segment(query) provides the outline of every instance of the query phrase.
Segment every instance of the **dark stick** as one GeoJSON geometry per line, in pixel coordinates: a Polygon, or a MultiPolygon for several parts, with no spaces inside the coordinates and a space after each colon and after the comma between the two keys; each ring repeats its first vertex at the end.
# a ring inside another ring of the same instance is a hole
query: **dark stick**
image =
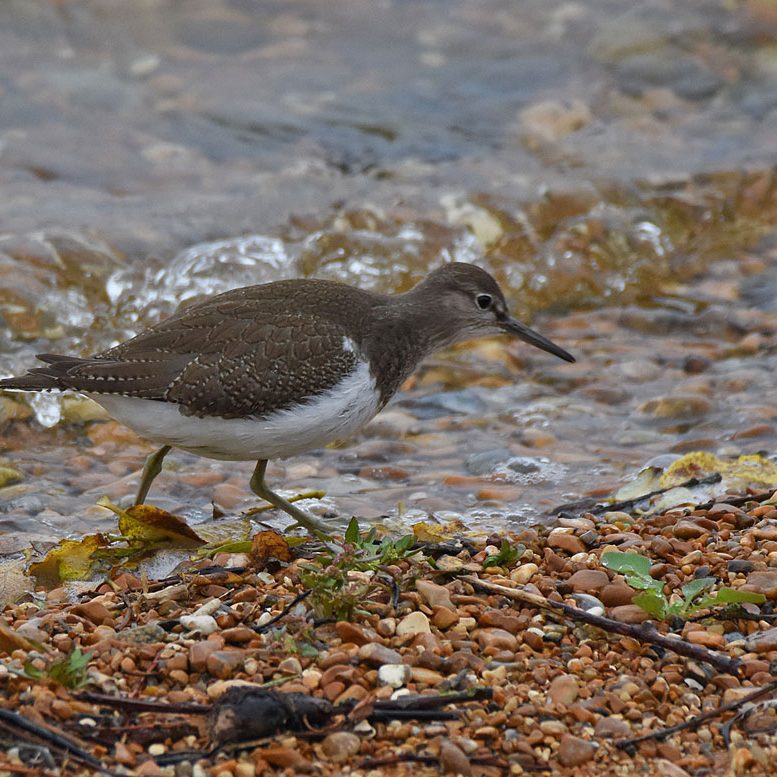
{"type": "Polygon", "coordinates": [[[686,729],[694,730],[707,721],[723,714],[737,709],[748,703],[777,690],[777,679],[737,701],[715,708],[681,723],[642,735],[630,738],[619,740],[614,743],[619,749],[628,749],[641,742],[654,739],[661,740],[673,734],[686,729]]]}
{"type": "Polygon", "coordinates": [[[73,741],[61,733],[48,727],[40,725],[16,712],[0,708],[0,721],[8,731],[17,732],[22,731],[48,743],[58,750],[63,751],[75,760],[79,761],[100,772],[115,776],[115,772],[102,765],[100,761],[73,741]]]}
{"type": "Polygon", "coordinates": [[[692,478],[682,483],[648,492],[637,497],[619,502],[605,503],[600,503],[590,500],[586,500],[560,505],[552,511],[553,515],[563,512],[568,512],[583,509],[595,515],[605,512],[625,510],[655,496],[663,494],[675,488],[692,488],[699,485],[713,484],[722,481],[721,473],[715,473],[703,478],[692,478]]]}
{"type": "Polygon", "coordinates": [[[121,709],[125,709],[140,712],[156,712],[200,715],[209,713],[211,706],[193,703],[175,704],[151,701],[91,692],[84,692],[77,695],[76,698],[87,702],[121,709]]]}
{"type": "Polygon", "coordinates": [[[573,619],[587,623],[606,631],[629,637],[670,650],[677,654],[708,663],[722,672],[736,674],[741,663],[739,659],[732,658],[724,654],[659,633],[651,623],[635,624],[627,624],[607,617],[595,615],[584,610],[561,602],[556,602],[522,590],[485,582],[474,576],[463,576],[458,579],[469,583],[474,587],[483,591],[501,595],[514,600],[545,609],[559,610],[573,619]]]}
{"type": "Polygon", "coordinates": [[[263,634],[276,623],[281,620],[300,602],[309,596],[313,592],[310,590],[306,590],[298,595],[277,615],[272,618],[261,626],[255,626],[251,628],[258,634],[263,634]]]}

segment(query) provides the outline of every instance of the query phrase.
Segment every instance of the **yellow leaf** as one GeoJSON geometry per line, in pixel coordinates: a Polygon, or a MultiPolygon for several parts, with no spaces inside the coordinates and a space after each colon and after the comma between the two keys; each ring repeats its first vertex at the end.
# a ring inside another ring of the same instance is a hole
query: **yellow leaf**
{"type": "Polygon", "coordinates": [[[118,516],[118,523],[121,534],[129,540],[144,543],[172,542],[187,545],[201,545],[205,542],[184,520],[173,514],[151,505],[136,505],[125,510],[113,504],[104,496],[99,500],[98,504],[111,510],[118,516]]]}
{"type": "Polygon", "coordinates": [[[54,588],[68,581],[89,579],[92,575],[94,568],[99,562],[95,555],[98,549],[108,547],[104,536],[100,534],[86,536],[79,540],[63,540],[45,556],[43,560],[30,564],[29,573],[34,576],[39,584],[46,588],[54,588]]]}

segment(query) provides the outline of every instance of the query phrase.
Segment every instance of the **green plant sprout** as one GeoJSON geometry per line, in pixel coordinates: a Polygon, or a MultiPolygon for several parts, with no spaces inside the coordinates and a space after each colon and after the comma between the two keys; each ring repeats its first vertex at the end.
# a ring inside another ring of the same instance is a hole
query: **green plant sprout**
{"type": "Polygon", "coordinates": [[[663,583],[650,577],[651,558],[638,554],[617,551],[602,554],[601,563],[609,569],[623,574],[628,585],[641,591],[632,601],[656,619],[663,620],[675,616],[685,619],[700,610],[715,606],[748,603],[759,604],[765,602],[765,596],[759,593],[742,591],[728,587],[720,588],[715,594],[706,594],[717,583],[714,577],[706,577],[695,579],[684,584],[680,589],[681,597],[671,602],[665,594],[663,583]]]}

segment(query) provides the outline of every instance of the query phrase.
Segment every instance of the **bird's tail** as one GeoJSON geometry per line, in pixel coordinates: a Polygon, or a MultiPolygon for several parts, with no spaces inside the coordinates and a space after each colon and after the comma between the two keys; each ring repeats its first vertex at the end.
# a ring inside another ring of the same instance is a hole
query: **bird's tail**
{"type": "Polygon", "coordinates": [[[62,379],[66,374],[68,369],[84,360],[74,357],[46,354],[41,354],[36,357],[47,364],[47,366],[29,369],[27,375],[0,379],[0,389],[27,391],[64,390],[68,387],[62,379]]]}

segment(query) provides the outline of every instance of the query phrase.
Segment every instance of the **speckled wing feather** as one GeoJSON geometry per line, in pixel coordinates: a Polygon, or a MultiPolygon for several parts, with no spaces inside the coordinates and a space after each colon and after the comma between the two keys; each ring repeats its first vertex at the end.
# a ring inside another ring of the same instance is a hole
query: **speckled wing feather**
{"type": "Polygon", "coordinates": [[[347,334],[343,326],[330,318],[310,312],[304,305],[302,310],[281,309],[277,297],[264,299],[261,286],[221,295],[184,310],[130,340],[87,359],[42,354],[47,366],[30,370],[30,375],[15,380],[26,381],[26,385],[5,384],[9,388],[36,388],[66,388],[95,393],[108,393],[177,403],[186,415],[234,418],[251,416],[258,417],[293,405],[332,387],[356,367],[358,355],[343,345],[347,334]]]}

